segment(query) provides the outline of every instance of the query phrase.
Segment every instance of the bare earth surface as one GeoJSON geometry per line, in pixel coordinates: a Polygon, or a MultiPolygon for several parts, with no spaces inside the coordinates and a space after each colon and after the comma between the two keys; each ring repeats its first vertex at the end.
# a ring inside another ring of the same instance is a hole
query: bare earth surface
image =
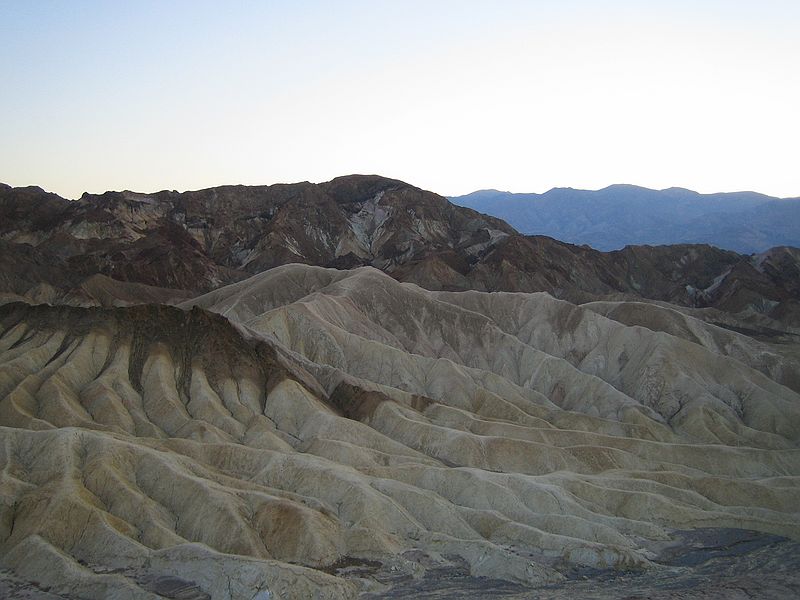
{"type": "Polygon", "coordinates": [[[773,342],[723,328],[668,306],[629,301],[574,304],[543,293],[442,292],[401,283],[370,266],[348,271],[294,264],[281,266],[174,306],[80,307],[11,303],[0,306],[0,564],[6,597],[254,600],[382,598],[731,598],[796,596],[800,531],[800,401],[796,346],[786,338],[773,342]]]}
{"type": "MultiPolygon", "coordinates": [[[[381,585],[382,591],[362,594],[362,600],[394,599],[463,600],[498,599],[514,600],[607,599],[633,600],[678,598],[687,600],[792,599],[800,596],[800,544],[780,537],[733,529],[702,529],[681,532],[676,536],[679,541],[664,549],[656,562],[656,568],[642,572],[588,571],[571,573],[569,579],[558,584],[531,588],[503,580],[470,576],[468,565],[454,556],[452,566],[431,568],[420,575],[367,564],[339,568],[337,573],[346,577],[370,577],[381,585]]],[[[176,578],[148,579],[146,575],[129,572],[129,576],[137,578],[160,597],[178,600],[205,600],[210,597],[192,583],[176,578]]],[[[32,583],[18,578],[8,571],[0,571],[0,597],[12,600],[69,600],[73,598],[47,591],[32,583]]]]}
{"type": "Polygon", "coordinates": [[[681,599],[712,600],[761,598],[792,599],[800,595],[800,544],[778,537],[740,530],[722,529],[703,529],[681,532],[680,541],[663,552],[656,561],[657,568],[641,572],[624,571],[576,572],[567,580],[558,584],[531,589],[498,580],[470,577],[467,569],[455,567],[429,571],[422,579],[405,578],[401,582],[386,576],[387,591],[367,595],[363,598],[422,598],[434,600],[497,598],[518,600],[605,599],[633,600],[677,598],[681,599]]]}

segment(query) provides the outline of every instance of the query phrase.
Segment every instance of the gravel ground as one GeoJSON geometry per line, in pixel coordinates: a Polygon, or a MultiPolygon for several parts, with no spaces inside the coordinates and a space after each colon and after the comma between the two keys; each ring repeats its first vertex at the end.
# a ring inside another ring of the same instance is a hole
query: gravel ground
{"type": "Polygon", "coordinates": [[[800,599],[800,544],[780,537],[734,529],[701,529],[676,533],[676,543],[660,548],[656,568],[643,572],[617,572],[573,573],[567,581],[554,585],[531,589],[492,579],[471,577],[465,569],[456,566],[442,569],[429,569],[421,579],[406,578],[386,581],[385,591],[363,595],[364,600],[382,599],[473,600],[485,599],[538,600],[703,600],[800,599]]]}
{"type": "MultiPolygon", "coordinates": [[[[356,561],[334,570],[341,576],[372,580],[374,592],[362,594],[362,600],[397,599],[441,600],[709,600],[800,599],[800,543],[776,536],[735,529],[699,529],[676,532],[674,542],[654,549],[658,554],[654,568],[643,572],[581,571],[569,573],[566,582],[532,589],[501,580],[470,576],[466,563],[455,558],[448,566],[430,566],[421,574],[412,575],[407,570],[382,566],[370,561],[356,561]]],[[[146,588],[166,598],[200,600],[209,597],[190,582],[146,573],[125,572],[146,588]]],[[[19,579],[12,572],[0,570],[0,598],[11,600],[76,600],[19,579]]]]}

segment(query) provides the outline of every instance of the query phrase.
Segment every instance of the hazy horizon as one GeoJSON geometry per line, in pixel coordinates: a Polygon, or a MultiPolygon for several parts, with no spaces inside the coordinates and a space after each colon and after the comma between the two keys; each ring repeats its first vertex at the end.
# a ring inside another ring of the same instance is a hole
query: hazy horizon
{"type": "MultiPolygon", "coordinates": [[[[682,189],[704,195],[722,193],[751,193],[760,194],[783,200],[795,200],[800,199],[800,194],[785,196],[772,196],[758,190],[746,190],[742,189],[730,190],[718,190],[707,192],[702,192],[681,186],[671,186],[664,188],[654,188],[637,184],[617,182],[598,188],[583,188],[572,186],[556,185],[543,190],[506,190],[489,187],[483,187],[460,194],[449,194],[434,190],[427,190],[448,198],[454,198],[482,192],[496,192],[506,194],[520,195],[533,194],[542,195],[557,189],[569,189],[577,191],[601,191],[606,188],[620,186],[628,186],[657,191],[665,191],[671,189],[682,189]]],[[[238,185],[253,186],[284,184],[293,184],[307,182],[317,184],[324,183],[331,180],[309,182],[307,179],[300,181],[279,181],[268,183],[222,183],[213,186],[193,187],[182,189],[168,188],[150,189],[117,188],[90,192],[85,190],[74,196],[66,196],[56,191],[34,183],[14,185],[2,180],[0,183],[17,187],[33,186],[42,188],[46,192],[55,193],[67,199],[78,200],[84,193],[95,194],[101,194],[105,192],[128,192],[146,194],[153,194],[165,191],[176,191],[180,193],[199,191],[213,187],[238,186],[238,185]]],[[[377,173],[349,173],[340,175],[333,178],[353,175],[380,176],[389,179],[400,179],[395,177],[390,177],[377,173]]],[[[420,187],[412,181],[404,181],[404,183],[420,187]]]]}
{"type": "Polygon", "coordinates": [[[758,2],[654,2],[569,0],[562,2],[341,2],[334,7],[321,2],[219,4],[208,2],[0,2],[0,27],[5,45],[0,64],[6,92],[0,100],[0,122],[5,138],[0,150],[0,180],[13,186],[36,185],[68,198],[111,190],[199,189],[228,184],[253,185],[327,180],[351,173],[378,173],[451,197],[489,188],[532,194],[563,186],[594,190],[621,182],[656,189],[682,187],[704,193],[751,190],[779,198],[800,195],[800,171],[796,167],[796,140],[800,138],[800,35],[800,3],[777,0],[758,2]]]}

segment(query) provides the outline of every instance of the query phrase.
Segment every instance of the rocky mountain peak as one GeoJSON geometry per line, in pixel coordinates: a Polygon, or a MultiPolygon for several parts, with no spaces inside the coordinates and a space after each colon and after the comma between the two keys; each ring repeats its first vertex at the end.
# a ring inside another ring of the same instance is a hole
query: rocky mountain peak
{"type": "Polygon", "coordinates": [[[349,175],[335,178],[328,182],[320,184],[322,190],[337,202],[347,204],[365,202],[383,192],[394,191],[408,189],[421,190],[401,181],[376,175],[349,175]]]}

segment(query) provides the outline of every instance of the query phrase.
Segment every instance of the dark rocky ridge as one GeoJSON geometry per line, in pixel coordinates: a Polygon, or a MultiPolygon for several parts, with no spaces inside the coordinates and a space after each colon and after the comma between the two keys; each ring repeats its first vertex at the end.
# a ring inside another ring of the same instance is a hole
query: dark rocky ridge
{"type": "Polygon", "coordinates": [[[505,222],[449,203],[445,198],[399,181],[375,176],[352,175],[321,184],[303,183],[266,186],[227,186],[183,193],[164,191],[152,194],[109,192],[69,201],[34,187],[0,189],[0,292],[38,301],[111,304],[133,303],[144,294],[165,301],[216,288],[279,265],[296,262],[338,268],[372,265],[403,281],[413,282],[432,290],[545,291],[576,301],[613,297],[656,299],[691,307],[715,307],[724,311],[770,317],[791,325],[800,325],[800,250],[782,247],[751,257],[705,245],[633,246],[606,253],[540,236],[522,236],[505,222]],[[98,275],[150,287],[110,293],[110,286],[86,285],[87,279],[98,275]]]}

